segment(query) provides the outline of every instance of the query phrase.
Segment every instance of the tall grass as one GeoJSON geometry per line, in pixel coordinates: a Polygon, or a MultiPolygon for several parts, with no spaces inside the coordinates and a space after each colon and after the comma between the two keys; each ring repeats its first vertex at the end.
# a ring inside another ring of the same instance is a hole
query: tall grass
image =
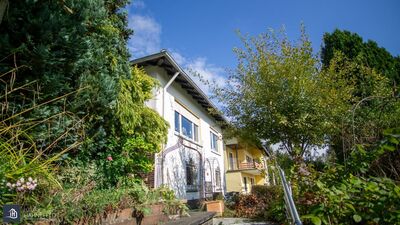
{"type": "Polygon", "coordinates": [[[18,70],[24,66],[20,66],[0,75],[0,86],[4,89],[0,94],[0,105],[1,109],[0,124],[0,205],[8,203],[21,204],[29,207],[39,203],[41,198],[48,197],[51,192],[57,189],[62,189],[61,185],[57,179],[56,174],[60,160],[69,151],[78,147],[80,143],[79,138],[72,139],[71,136],[82,135],[82,119],[78,118],[72,113],[64,110],[60,112],[49,114],[39,118],[30,117],[31,113],[45,107],[49,107],[54,103],[65,102],[64,100],[74,92],[48,100],[43,101],[39,98],[38,83],[34,81],[16,85],[15,82],[18,70]],[[32,190],[18,190],[9,185],[16,184],[22,179],[27,180],[30,178],[37,180],[37,186],[32,190]],[[43,129],[66,120],[71,121],[64,126],[61,133],[53,134],[51,128],[47,131],[43,129]],[[22,90],[26,92],[33,93],[30,98],[25,98],[22,103],[15,100],[19,98],[18,92],[22,90]],[[46,140],[44,145],[42,139],[46,140]],[[53,140],[48,140],[49,136],[53,140]],[[37,138],[42,135],[43,137],[37,138]]]}

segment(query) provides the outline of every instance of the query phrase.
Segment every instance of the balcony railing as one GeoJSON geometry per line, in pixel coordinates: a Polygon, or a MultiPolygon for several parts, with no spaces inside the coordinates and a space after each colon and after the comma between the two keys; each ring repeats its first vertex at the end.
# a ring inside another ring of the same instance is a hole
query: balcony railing
{"type": "Polygon", "coordinates": [[[229,165],[229,170],[236,170],[253,169],[263,169],[263,164],[255,161],[251,162],[241,162],[238,166],[235,162],[233,165],[229,165]]]}
{"type": "Polygon", "coordinates": [[[254,169],[256,168],[255,163],[256,162],[247,162],[243,163],[240,163],[239,165],[239,169],[254,169]]]}

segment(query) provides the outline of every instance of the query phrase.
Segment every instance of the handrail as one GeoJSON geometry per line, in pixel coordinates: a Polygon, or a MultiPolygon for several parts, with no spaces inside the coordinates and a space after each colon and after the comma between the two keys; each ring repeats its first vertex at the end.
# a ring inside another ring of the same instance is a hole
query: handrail
{"type": "Polygon", "coordinates": [[[286,208],[289,213],[291,221],[296,225],[302,225],[302,223],[298,214],[295,203],[294,202],[291,190],[289,185],[286,180],[285,174],[276,161],[276,158],[274,154],[270,151],[263,145],[262,146],[267,156],[271,157],[271,158],[275,159],[276,168],[278,169],[281,180],[282,185],[284,192],[284,199],[286,208]]]}
{"type": "Polygon", "coordinates": [[[302,225],[302,223],[299,217],[295,204],[293,199],[291,190],[286,180],[286,178],[283,170],[278,166],[279,173],[281,178],[281,182],[284,190],[284,198],[286,205],[286,207],[289,212],[291,219],[294,223],[296,225],[302,225]]]}

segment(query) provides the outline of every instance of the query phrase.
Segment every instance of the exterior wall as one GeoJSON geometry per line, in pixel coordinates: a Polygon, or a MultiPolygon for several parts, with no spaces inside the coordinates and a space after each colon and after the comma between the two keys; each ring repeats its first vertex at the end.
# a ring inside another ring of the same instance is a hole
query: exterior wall
{"type": "Polygon", "coordinates": [[[226,149],[224,159],[225,157],[226,179],[226,192],[238,192],[247,193],[251,192],[251,179],[253,179],[255,185],[266,185],[266,180],[264,176],[258,169],[254,168],[243,168],[242,162],[244,164],[248,163],[246,159],[246,155],[256,161],[260,160],[264,157],[261,150],[256,148],[245,145],[229,145],[230,147],[227,146],[226,149]],[[244,180],[245,176],[247,180],[247,192],[246,190],[244,180]],[[231,164],[230,153],[233,157],[233,167],[231,164]]]}
{"type": "Polygon", "coordinates": [[[242,173],[240,172],[234,172],[230,173],[227,173],[226,176],[226,191],[229,192],[242,192],[243,187],[242,180],[242,173]]]}
{"type": "MultiPolygon", "coordinates": [[[[168,132],[168,140],[164,148],[164,153],[156,155],[155,176],[155,187],[165,184],[172,188],[179,198],[189,200],[198,199],[204,197],[204,188],[201,190],[205,182],[216,182],[215,172],[216,168],[220,167],[220,175],[221,187],[224,187],[224,172],[223,145],[221,129],[217,124],[214,118],[209,115],[178,83],[173,82],[165,92],[163,89],[171,77],[167,75],[164,69],[154,66],[149,66],[144,68],[148,74],[158,80],[161,87],[154,91],[154,98],[146,103],[150,107],[154,109],[168,121],[170,126],[168,132]],[[176,132],[174,124],[175,118],[175,110],[198,126],[199,130],[198,142],[189,139],[176,132]],[[186,182],[186,162],[191,158],[194,162],[196,168],[197,184],[201,187],[196,191],[189,191],[186,182]],[[211,145],[210,130],[219,136],[218,145],[219,152],[215,152],[211,150],[211,145]]],[[[212,187],[214,192],[223,191],[223,188],[212,187]]]]}

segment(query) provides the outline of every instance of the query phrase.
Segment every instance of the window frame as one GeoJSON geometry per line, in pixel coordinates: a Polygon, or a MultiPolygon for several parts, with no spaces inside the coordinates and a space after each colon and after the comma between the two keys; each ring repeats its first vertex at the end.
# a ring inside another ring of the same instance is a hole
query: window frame
{"type": "Polygon", "coordinates": [[[217,134],[212,131],[210,131],[210,149],[215,152],[219,153],[218,140],[219,138],[217,134]],[[214,141],[213,136],[214,138],[215,136],[215,144],[214,141]]]}
{"type": "Polygon", "coordinates": [[[176,134],[177,133],[181,136],[196,143],[199,143],[199,136],[200,132],[199,130],[199,126],[191,120],[180,113],[176,110],[174,112],[175,124],[174,122],[175,126],[174,130],[176,134]],[[183,134],[183,118],[188,121],[191,125],[191,137],[187,135],[183,134]],[[179,125],[178,130],[176,127],[177,123],[179,125]],[[178,119],[178,122],[176,122],[176,119],[178,119]]]}
{"type": "Polygon", "coordinates": [[[175,132],[180,133],[181,129],[181,123],[180,116],[179,112],[175,111],[174,114],[174,118],[175,122],[174,120],[175,130],[174,128],[175,132]]]}

